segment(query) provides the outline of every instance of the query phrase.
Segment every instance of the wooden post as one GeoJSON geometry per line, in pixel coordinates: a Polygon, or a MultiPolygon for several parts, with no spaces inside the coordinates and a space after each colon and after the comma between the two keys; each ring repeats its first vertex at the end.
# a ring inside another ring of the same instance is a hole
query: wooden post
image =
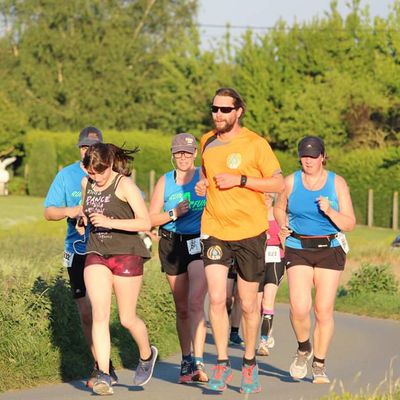
{"type": "Polygon", "coordinates": [[[132,169],[132,171],[131,178],[134,183],[136,183],[136,169],[132,169]]]}
{"type": "Polygon", "coordinates": [[[393,194],[393,210],[392,229],[394,230],[398,230],[398,193],[396,190],[393,194]]]}
{"type": "Polygon", "coordinates": [[[373,210],[374,206],[373,201],[373,189],[369,189],[368,192],[368,222],[367,220],[368,227],[372,227],[373,225],[373,210]]]}
{"type": "Polygon", "coordinates": [[[155,171],[153,170],[151,170],[149,174],[149,199],[151,199],[154,190],[155,182],[155,171]]]}

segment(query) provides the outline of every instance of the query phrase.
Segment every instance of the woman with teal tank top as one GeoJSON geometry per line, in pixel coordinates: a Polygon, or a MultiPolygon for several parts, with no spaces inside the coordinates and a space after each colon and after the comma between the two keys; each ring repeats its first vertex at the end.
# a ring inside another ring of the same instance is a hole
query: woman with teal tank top
{"type": "Polygon", "coordinates": [[[285,178],[285,191],[279,195],[274,210],[274,214],[280,228],[279,236],[285,248],[285,265],[287,272],[289,290],[291,323],[298,342],[298,347],[293,361],[290,366],[290,375],[296,379],[303,379],[307,374],[307,363],[312,358],[312,371],[313,383],[330,383],[326,371],[325,360],[334,329],[333,311],[336,294],[341,274],[344,269],[348,246],[343,232],[352,230],[355,225],[355,218],[349,190],[345,179],[325,169],[327,157],[323,140],[315,136],[308,136],[299,141],[298,152],[302,169],[285,178]],[[314,309],[315,319],[315,326],[313,334],[313,346],[310,341],[312,294],[312,288],[315,289],[314,309]]]}
{"type": "Polygon", "coordinates": [[[197,153],[197,146],[195,137],[187,133],[181,133],[174,136],[171,148],[172,155],[171,160],[175,168],[160,177],[155,187],[150,206],[150,214],[152,226],[160,226],[159,256],[162,270],[165,274],[170,285],[176,308],[176,326],[182,353],[180,375],[178,379],[178,383],[199,382],[207,382],[208,378],[204,367],[203,356],[206,331],[204,308],[204,303],[207,287],[203,262],[201,258],[200,237],[200,225],[201,217],[205,204],[205,197],[195,194],[195,186],[200,177],[200,169],[196,167],[194,163],[197,153]]]}

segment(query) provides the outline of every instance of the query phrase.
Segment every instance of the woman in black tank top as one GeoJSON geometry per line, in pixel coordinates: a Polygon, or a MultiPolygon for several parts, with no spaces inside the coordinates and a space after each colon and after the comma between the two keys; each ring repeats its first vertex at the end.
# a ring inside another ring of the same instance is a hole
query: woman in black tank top
{"type": "Polygon", "coordinates": [[[157,356],[157,349],[150,345],[147,329],[144,323],[136,314],[136,305],[143,278],[143,262],[151,257],[137,232],[151,229],[150,218],[140,191],[130,178],[129,161],[133,161],[133,154],[138,150],[125,150],[111,144],[99,143],[89,147],[82,162],[89,175],[82,180],[84,223],[90,225],[90,232],[84,274],[85,283],[92,308],[93,323],[92,338],[99,370],[92,390],[98,394],[112,394],[113,390],[109,373],[110,343],[109,323],[112,291],[114,289],[118,304],[119,315],[121,323],[129,331],[139,348],[140,358],[134,379],[135,385],[144,385],[150,380],[157,356]]]}

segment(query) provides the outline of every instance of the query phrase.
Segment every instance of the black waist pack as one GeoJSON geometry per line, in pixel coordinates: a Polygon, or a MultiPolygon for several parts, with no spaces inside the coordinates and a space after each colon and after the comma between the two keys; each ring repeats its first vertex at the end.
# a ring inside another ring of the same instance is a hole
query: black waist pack
{"type": "Polygon", "coordinates": [[[331,243],[334,238],[336,238],[337,234],[333,234],[321,236],[311,236],[298,234],[292,231],[291,236],[293,237],[300,240],[302,247],[306,249],[310,249],[327,248],[331,247],[331,243]]]}

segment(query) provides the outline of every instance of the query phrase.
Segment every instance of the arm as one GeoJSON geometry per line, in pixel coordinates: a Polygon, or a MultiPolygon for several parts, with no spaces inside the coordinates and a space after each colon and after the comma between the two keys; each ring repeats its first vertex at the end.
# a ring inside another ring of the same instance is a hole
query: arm
{"type": "Polygon", "coordinates": [[[287,210],[288,198],[292,190],[293,186],[293,175],[287,176],[284,181],[285,183],[285,190],[279,194],[276,200],[273,210],[274,217],[277,222],[280,229],[278,235],[280,239],[283,246],[284,246],[286,238],[290,235],[291,231],[288,226],[287,214],[287,210]]]}
{"type": "Polygon", "coordinates": [[[135,218],[131,219],[114,219],[101,214],[94,213],[90,215],[90,223],[96,227],[100,226],[105,228],[122,230],[131,232],[146,231],[151,229],[151,224],[150,217],[148,212],[140,190],[133,182],[130,178],[124,176],[121,180],[116,193],[119,198],[124,201],[127,201],[135,214],[135,218]]]}
{"type": "Polygon", "coordinates": [[[44,212],[44,216],[46,220],[51,221],[56,221],[61,220],[65,218],[72,218],[72,219],[76,218],[80,215],[82,207],[78,205],[79,206],[69,207],[60,207],[52,206],[45,208],[44,212]]]}
{"type": "Polygon", "coordinates": [[[340,176],[336,175],[335,180],[335,187],[338,198],[339,207],[339,211],[334,210],[330,206],[329,200],[324,197],[319,197],[318,200],[320,209],[322,210],[341,231],[350,231],[354,229],[356,221],[349,191],[346,181],[340,176]]]}

